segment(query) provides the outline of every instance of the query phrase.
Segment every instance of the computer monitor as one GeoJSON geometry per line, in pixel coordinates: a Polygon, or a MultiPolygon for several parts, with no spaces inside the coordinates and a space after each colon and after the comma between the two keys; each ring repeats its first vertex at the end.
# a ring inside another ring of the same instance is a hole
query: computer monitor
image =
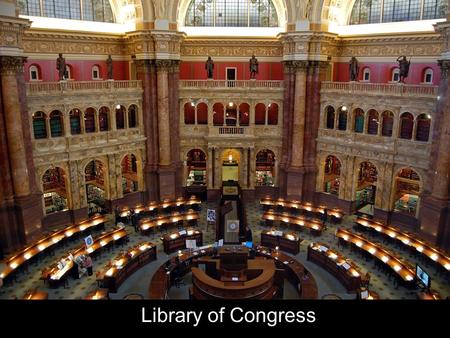
{"type": "Polygon", "coordinates": [[[416,277],[417,281],[421,284],[427,289],[429,289],[431,284],[431,279],[429,274],[424,271],[420,265],[416,264],[416,277]]]}
{"type": "Polygon", "coordinates": [[[369,296],[369,292],[366,288],[365,290],[361,290],[360,294],[360,298],[363,299],[367,299],[369,296]]]}
{"type": "Polygon", "coordinates": [[[251,249],[253,246],[253,242],[249,241],[248,241],[244,243],[246,244],[245,245],[246,247],[251,249]]]}

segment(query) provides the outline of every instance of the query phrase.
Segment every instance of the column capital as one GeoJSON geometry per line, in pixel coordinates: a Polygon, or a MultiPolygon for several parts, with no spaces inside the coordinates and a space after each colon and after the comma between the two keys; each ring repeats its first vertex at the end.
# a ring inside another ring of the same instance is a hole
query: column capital
{"type": "Polygon", "coordinates": [[[155,60],[155,62],[157,69],[158,72],[162,71],[163,72],[168,72],[172,66],[172,60],[155,60]]]}
{"type": "Polygon", "coordinates": [[[22,56],[0,56],[0,70],[1,74],[10,74],[8,75],[15,74],[21,72],[23,72],[24,62],[25,64],[27,58],[22,56]]]}
{"type": "Polygon", "coordinates": [[[440,60],[438,60],[438,64],[441,70],[441,74],[442,78],[446,78],[449,76],[450,72],[450,60],[444,59],[440,60]]]}
{"type": "Polygon", "coordinates": [[[181,60],[171,60],[172,63],[171,64],[170,71],[173,73],[179,73],[181,60]]]}
{"type": "Polygon", "coordinates": [[[306,71],[309,66],[309,61],[303,60],[299,61],[292,61],[292,69],[297,72],[300,71],[306,71]]]}

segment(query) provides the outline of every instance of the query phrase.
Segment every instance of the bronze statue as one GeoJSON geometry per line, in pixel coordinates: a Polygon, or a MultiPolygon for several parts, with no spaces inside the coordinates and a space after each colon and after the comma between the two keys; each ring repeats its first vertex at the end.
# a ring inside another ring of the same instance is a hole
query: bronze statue
{"type": "Polygon", "coordinates": [[[252,57],[249,62],[250,62],[250,77],[251,79],[255,79],[258,72],[258,70],[259,66],[258,61],[255,56],[256,55],[252,55],[252,57]]]}
{"type": "Polygon", "coordinates": [[[208,58],[205,64],[205,68],[207,71],[207,75],[208,79],[212,79],[213,77],[214,64],[212,59],[211,56],[208,56],[208,58]]]}
{"type": "Polygon", "coordinates": [[[108,58],[106,62],[107,64],[108,79],[113,79],[113,64],[112,60],[111,55],[108,55],[108,58]]]}
{"type": "Polygon", "coordinates": [[[410,64],[410,59],[409,62],[406,58],[406,56],[400,56],[397,59],[398,64],[399,62],[399,81],[400,83],[404,83],[405,78],[408,76],[410,64]]]}
{"type": "Polygon", "coordinates": [[[350,77],[350,81],[357,81],[358,79],[359,69],[359,65],[357,59],[354,57],[352,57],[349,63],[349,69],[350,77]]]}
{"type": "Polygon", "coordinates": [[[59,81],[64,80],[66,77],[67,76],[65,59],[62,55],[62,53],[59,53],[59,57],[57,59],[56,64],[56,68],[58,71],[59,81]]]}

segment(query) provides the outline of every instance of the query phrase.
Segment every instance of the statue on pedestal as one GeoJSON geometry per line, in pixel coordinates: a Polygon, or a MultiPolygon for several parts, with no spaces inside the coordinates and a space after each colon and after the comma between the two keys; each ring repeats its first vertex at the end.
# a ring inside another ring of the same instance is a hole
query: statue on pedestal
{"type": "Polygon", "coordinates": [[[59,53],[59,56],[56,61],[56,68],[58,71],[59,82],[60,81],[65,80],[67,76],[66,68],[66,64],[65,59],[62,55],[62,53],[59,53]]]}
{"type": "Polygon", "coordinates": [[[207,72],[207,75],[208,79],[212,79],[213,77],[214,64],[212,59],[211,56],[208,56],[208,58],[205,64],[205,68],[207,72]]]}
{"type": "Polygon", "coordinates": [[[399,62],[399,81],[400,83],[404,83],[405,78],[407,77],[409,72],[410,63],[411,62],[406,59],[406,56],[399,56],[397,59],[398,64],[399,62]]]}
{"type": "Polygon", "coordinates": [[[359,69],[359,65],[357,59],[354,57],[352,57],[349,63],[349,69],[350,77],[350,81],[357,81],[358,79],[359,69]]]}
{"type": "Polygon", "coordinates": [[[107,64],[108,79],[113,79],[113,64],[111,55],[108,55],[108,58],[106,62],[107,64]]]}
{"type": "Polygon", "coordinates": [[[252,57],[249,62],[250,62],[250,77],[251,79],[255,79],[259,69],[259,64],[257,59],[256,59],[255,55],[252,55],[252,57]]]}

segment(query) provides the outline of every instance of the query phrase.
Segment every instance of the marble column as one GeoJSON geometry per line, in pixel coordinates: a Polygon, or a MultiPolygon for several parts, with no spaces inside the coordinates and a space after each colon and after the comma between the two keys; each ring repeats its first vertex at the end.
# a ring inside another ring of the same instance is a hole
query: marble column
{"type": "MultiPolygon", "coordinates": [[[[445,248],[450,248],[450,199],[449,195],[450,187],[450,153],[448,149],[450,142],[450,92],[449,88],[450,66],[450,60],[440,60],[439,65],[441,69],[441,82],[439,88],[439,99],[436,108],[432,144],[432,163],[429,172],[432,176],[432,188],[424,191],[420,207],[420,211],[421,231],[435,240],[437,244],[445,248]]],[[[450,26],[447,30],[450,31],[450,26]]]]}
{"type": "Polygon", "coordinates": [[[158,120],[159,164],[163,166],[169,166],[171,163],[171,147],[170,132],[169,109],[169,98],[168,75],[169,68],[171,65],[171,60],[156,60],[157,72],[157,98],[158,102],[157,106],[158,112],[158,120]]]}

